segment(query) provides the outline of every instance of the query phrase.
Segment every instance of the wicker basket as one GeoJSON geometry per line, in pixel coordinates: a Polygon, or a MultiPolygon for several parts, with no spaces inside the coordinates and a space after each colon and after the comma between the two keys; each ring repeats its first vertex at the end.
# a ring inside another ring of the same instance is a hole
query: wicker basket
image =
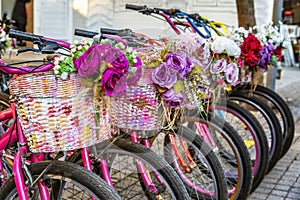
{"type": "Polygon", "coordinates": [[[162,115],[160,111],[160,105],[158,97],[158,92],[156,88],[153,84],[150,77],[151,70],[143,69],[143,75],[136,86],[129,86],[127,87],[125,95],[119,97],[115,97],[111,98],[111,120],[112,124],[120,128],[135,130],[144,130],[148,131],[153,130],[157,130],[161,128],[162,120],[162,115]]]}
{"type": "Polygon", "coordinates": [[[86,147],[104,140],[110,137],[110,115],[107,109],[108,101],[104,99],[97,103],[97,111],[95,111],[93,99],[93,95],[89,92],[85,92],[80,83],[79,76],[73,72],[68,80],[63,80],[58,76],[56,76],[49,72],[44,73],[36,73],[17,77],[9,82],[9,87],[12,95],[16,98],[17,109],[22,126],[23,131],[29,143],[31,152],[48,152],[67,151],[76,149],[86,147]]]}

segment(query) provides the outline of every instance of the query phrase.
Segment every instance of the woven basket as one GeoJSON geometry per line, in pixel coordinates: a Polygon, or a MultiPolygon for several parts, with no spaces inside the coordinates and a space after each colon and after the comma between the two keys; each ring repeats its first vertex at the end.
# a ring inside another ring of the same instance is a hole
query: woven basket
{"type": "Polygon", "coordinates": [[[85,92],[80,83],[79,76],[73,72],[68,80],[63,80],[58,76],[56,76],[49,72],[45,73],[36,73],[17,77],[9,82],[9,87],[12,95],[16,98],[17,109],[22,126],[23,131],[29,143],[31,152],[48,152],[67,151],[76,149],[86,147],[104,140],[110,137],[110,116],[107,107],[108,103],[106,98],[97,103],[97,112],[94,107],[93,96],[90,92],[85,92]]]}
{"type": "Polygon", "coordinates": [[[156,88],[153,84],[150,77],[152,70],[143,69],[143,75],[136,86],[127,86],[125,95],[118,97],[113,97],[110,102],[111,108],[111,120],[112,124],[120,128],[135,130],[144,130],[148,131],[153,130],[157,130],[161,128],[162,120],[162,115],[160,111],[160,105],[158,97],[158,92],[156,88]]]}

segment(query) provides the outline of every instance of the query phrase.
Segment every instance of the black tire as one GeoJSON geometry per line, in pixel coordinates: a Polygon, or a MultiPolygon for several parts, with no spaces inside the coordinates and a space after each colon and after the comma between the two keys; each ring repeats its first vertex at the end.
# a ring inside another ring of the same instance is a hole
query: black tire
{"type": "Polygon", "coordinates": [[[165,159],[177,172],[182,179],[192,199],[228,199],[228,192],[223,170],[219,161],[212,149],[204,142],[200,136],[195,134],[195,132],[188,128],[181,125],[177,125],[178,127],[176,134],[165,131],[163,131],[156,137],[154,142],[152,142],[152,149],[163,155],[165,159]],[[172,146],[172,144],[174,142],[184,161],[189,168],[189,170],[184,168],[180,163],[178,157],[174,153],[172,146]],[[183,142],[191,155],[193,161],[189,160],[181,142],[183,142]],[[170,137],[174,137],[174,141],[172,142],[170,137]],[[199,191],[200,187],[203,191],[199,191]]]}
{"type": "MultiPolygon", "coordinates": [[[[242,92],[235,91],[229,94],[229,100],[233,101],[237,101],[241,103],[242,106],[247,106],[244,108],[248,108],[253,109],[254,107],[254,112],[260,116],[261,118],[257,120],[261,123],[264,119],[265,120],[267,124],[266,129],[264,129],[264,130],[267,135],[267,136],[269,143],[269,163],[267,171],[268,174],[273,168],[276,164],[279,159],[280,159],[282,143],[283,138],[280,124],[275,114],[272,109],[261,100],[258,98],[254,96],[250,97],[244,93],[242,92]]],[[[258,117],[257,115],[254,117],[258,117]]]]}
{"type": "Polygon", "coordinates": [[[210,133],[213,137],[215,143],[217,143],[216,147],[213,149],[222,165],[229,190],[234,189],[234,193],[230,194],[230,199],[246,199],[249,194],[251,190],[252,184],[252,175],[251,171],[252,167],[250,156],[248,151],[242,139],[234,129],[230,125],[230,124],[219,118],[215,116],[213,117],[209,111],[207,118],[208,119],[204,119],[192,117],[188,117],[185,121],[196,123],[201,123],[207,125],[209,129],[210,133]],[[230,176],[234,173],[238,173],[234,176],[230,176]]]}
{"type": "MultiPolygon", "coordinates": [[[[112,181],[117,192],[124,199],[140,199],[154,195],[148,191],[144,191],[143,184],[139,185],[141,176],[137,169],[136,161],[140,161],[146,165],[151,177],[155,173],[163,180],[164,184],[160,184],[154,177],[151,182],[159,189],[159,195],[164,199],[185,200],[190,198],[186,189],[181,179],[175,171],[163,158],[141,144],[135,143],[126,139],[118,138],[112,142],[109,140],[104,141],[90,148],[95,155],[99,154],[108,164],[112,181]],[[129,183],[134,183],[134,185],[130,185],[129,183]],[[169,196],[163,196],[165,195],[171,195],[169,196]]],[[[101,173],[99,169],[99,164],[96,158],[93,163],[95,173],[101,173]]]]}
{"type": "Polygon", "coordinates": [[[281,156],[282,157],[286,154],[290,147],[293,141],[295,132],[295,124],[294,120],[293,115],[288,105],[284,99],[278,94],[272,90],[266,87],[258,85],[255,87],[252,86],[248,84],[247,85],[238,87],[237,90],[245,92],[249,95],[254,95],[258,97],[268,104],[271,104],[273,110],[278,114],[276,115],[279,120],[283,122],[281,124],[282,128],[283,140],[281,156]]]}
{"type": "MultiPolygon", "coordinates": [[[[74,186],[77,186],[79,190],[76,190],[78,195],[81,190],[85,189],[89,194],[81,197],[84,199],[88,199],[91,195],[97,199],[106,200],[110,199],[112,200],[121,199],[119,195],[100,178],[96,175],[87,170],[80,166],[72,163],[57,161],[43,177],[46,185],[49,187],[51,183],[56,183],[50,186],[58,186],[66,186],[66,183],[70,184],[74,183],[74,186]]],[[[15,184],[13,176],[0,188],[0,200],[11,200],[18,197],[15,184]]],[[[42,162],[32,164],[28,167],[33,177],[39,176],[43,171],[52,161],[44,161],[42,162]]],[[[58,199],[56,195],[61,194],[59,190],[55,190],[55,199],[58,199]]],[[[64,191],[64,195],[72,195],[69,193],[64,191]]],[[[70,199],[70,196],[64,196],[65,199],[70,199]]],[[[35,185],[35,191],[29,190],[34,193],[35,193],[37,187],[35,185]]]]}
{"type": "Polygon", "coordinates": [[[249,140],[255,142],[251,147],[246,146],[250,152],[252,162],[253,166],[252,172],[253,178],[252,191],[254,191],[259,185],[263,179],[268,168],[269,154],[268,141],[263,129],[260,124],[254,116],[247,110],[241,106],[233,102],[227,101],[225,106],[222,104],[213,106],[213,109],[221,111],[224,118],[242,137],[244,141],[249,140]]]}

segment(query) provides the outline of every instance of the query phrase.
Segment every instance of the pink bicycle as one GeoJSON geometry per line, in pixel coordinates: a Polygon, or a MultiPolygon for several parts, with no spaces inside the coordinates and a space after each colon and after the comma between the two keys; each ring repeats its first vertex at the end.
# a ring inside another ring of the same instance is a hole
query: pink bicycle
{"type": "MultiPolygon", "coordinates": [[[[21,129],[33,127],[29,130],[36,133],[31,139],[29,143],[30,148],[41,152],[50,152],[60,150],[66,151],[75,149],[74,146],[83,148],[78,151],[84,167],[90,170],[98,171],[112,189],[118,192],[123,199],[142,198],[145,196],[159,196],[165,199],[189,199],[188,194],[181,180],[173,169],[162,159],[153,152],[142,145],[120,138],[110,140],[103,138],[95,138],[93,142],[86,141],[82,138],[95,137],[91,135],[79,137],[77,141],[70,140],[69,134],[76,131],[73,123],[80,123],[86,119],[93,119],[92,111],[87,115],[80,110],[87,110],[91,109],[83,104],[88,104],[91,98],[84,96],[80,96],[79,105],[78,109],[80,113],[75,117],[80,117],[76,121],[74,117],[68,118],[70,111],[68,108],[76,109],[76,105],[71,105],[66,102],[62,102],[63,107],[57,108],[53,107],[53,102],[42,106],[37,103],[32,105],[34,110],[38,105],[38,112],[42,107],[46,107],[51,112],[56,109],[62,111],[56,116],[54,111],[48,118],[48,123],[54,117],[58,117],[61,119],[55,126],[64,126],[62,125],[67,119],[70,125],[65,127],[70,130],[63,138],[56,138],[57,132],[55,136],[51,137],[47,131],[40,131],[45,129],[36,129],[38,127],[47,125],[39,121],[21,126],[20,122],[16,123],[19,126],[9,126],[5,135],[12,145],[15,142],[16,136],[10,138],[9,134],[17,128],[15,132],[23,134],[23,139],[21,143],[28,149],[28,143],[21,129]],[[86,146],[89,146],[97,142],[101,142],[94,147],[99,150],[92,156],[86,146]],[[35,137],[40,137],[39,134],[43,135],[48,141],[36,142],[35,137]],[[68,146],[59,146],[63,140],[68,140],[68,146]],[[149,174],[153,174],[155,178],[149,176],[149,174]],[[92,163],[98,163],[98,165],[92,165],[92,163]],[[136,182],[139,182],[139,187],[136,182]]],[[[52,39],[17,31],[11,31],[11,36],[20,38],[31,41],[39,45],[41,52],[53,53],[60,48],[69,49],[70,44],[52,39]]],[[[34,68],[24,66],[16,68],[6,65],[2,62],[0,66],[5,73],[24,74],[32,72],[36,72],[33,77],[39,76],[39,73],[50,70],[54,65],[51,63],[34,68]]],[[[28,89],[30,82],[24,75],[11,80],[11,84],[16,83],[18,89],[22,88],[24,92],[33,90],[41,88],[41,92],[50,90],[53,85],[49,79],[39,82],[40,87],[28,89]],[[22,87],[23,81],[27,82],[22,87]]],[[[30,172],[32,160],[23,158],[25,164],[30,164],[28,168],[24,173],[26,178],[21,179],[16,185],[21,184],[22,187],[27,188],[29,183],[33,186],[39,181],[35,181],[31,184],[32,176],[27,176],[26,172],[30,172]]],[[[12,177],[3,186],[3,194],[0,190],[0,197],[7,198],[7,188],[14,188],[14,182],[12,177]]],[[[57,188],[64,188],[54,180],[55,189],[51,189],[50,199],[57,199],[58,195],[64,195],[64,192],[56,194],[57,188]]],[[[3,176],[5,171],[4,165],[8,166],[6,160],[15,159],[11,154],[3,154],[5,162],[1,162],[0,167],[3,176]]],[[[37,196],[40,193],[41,199],[45,199],[43,195],[48,193],[38,190],[30,192],[29,197],[37,196]]],[[[3,119],[6,124],[11,117],[10,111],[7,110],[2,113],[7,113],[3,119]]],[[[18,104],[20,116],[24,123],[24,114],[22,110],[22,105],[18,104]]],[[[76,75],[71,75],[67,81],[76,82],[76,75]]],[[[65,90],[66,86],[62,84],[61,80],[53,79],[61,83],[55,83],[59,85],[65,90]]],[[[38,161],[45,156],[41,153],[34,161],[38,161]]],[[[23,102],[31,105],[35,98],[23,102]]],[[[88,179],[87,180],[92,185],[103,187],[88,179]]],[[[33,49],[24,49],[20,51],[38,51],[33,49]]],[[[23,199],[27,199],[26,192],[21,189],[25,195],[23,199]]],[[[69,162],[77,153],[68,158],[69,162]]],[[[78,87],[75,87],[73,92],[78,92],[78,87]]],[[[47,97],[53,99],[53,93],[47,97]]],[[[44,174],[41,174],[38,180],[42,179],[44,174]]],[[[45,170],[52,169],[53,164],[45,170]]],[[[56,96],[61,93],[55,91],[56,96]]],[[[95,123],[89,121],[90,126],[95,123]]],[[[10,109],[15,108],[13,103],[10,109]]],[[[82,199],[87,199],[87,196],[83,196],[82,199]]],[[[74,165],[71,162],[66,165],[74,165]]],[[[42,169],[34,166],[34,169],[42,169]]],[[[119,199],[118,194],[114,198],[119,199]]],[[[60,169],[63,175],[64,170],[60,169]]],[[[4,150],[7,145],[3,145],[4,150]]],[[[108,196],[103,199],[109,199],[108,196]]],[[[75,174],[77,170],[73,170],[75,174]]],[[[96,181],[102,180],[98,178],[96,181]]],[[[54,161],[56,163],[61,161],[54,161]]],[[[80,179],[85,180],[85,178],[80,179]]]]}

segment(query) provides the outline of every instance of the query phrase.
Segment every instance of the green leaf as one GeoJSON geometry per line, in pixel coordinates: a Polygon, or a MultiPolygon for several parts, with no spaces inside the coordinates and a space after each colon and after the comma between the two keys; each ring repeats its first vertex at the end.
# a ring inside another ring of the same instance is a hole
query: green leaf
{"type": "Polygon", "coordinates": [[[176,94],[182,91],[184,91],[184,84],[182,80],[178,80],[174,83],[173,87],[176,94]]]}

